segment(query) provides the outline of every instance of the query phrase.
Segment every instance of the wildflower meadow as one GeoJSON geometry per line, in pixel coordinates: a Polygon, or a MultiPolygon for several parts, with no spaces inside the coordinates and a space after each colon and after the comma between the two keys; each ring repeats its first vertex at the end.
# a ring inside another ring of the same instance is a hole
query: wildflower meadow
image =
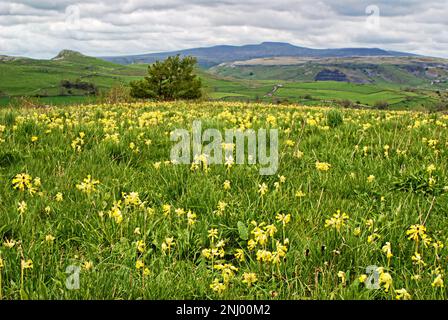
{"type": "Polygon", "coordinates": [[[388,299],[447,299],[446,286],[448,229],[448,116],[441,113],[341,109],[231,102],[169,102],[34,108],[4,108],[0,110],[0,299],[388,299]],[[192,163],[179,163],[171,159],[172,133],[176,129],[190,131],[194,121],[201,121],[203,131],[209,128],[220,131],[278,130],[278,147],[267,146],[265,152],[278,155],[277,171],[260,175],[261,163],[249,160],[238,164],[232,154],[236,151],[231,141],[223,141],[223,163],[211,163],[206,155],[191,155],[192,163]]]}

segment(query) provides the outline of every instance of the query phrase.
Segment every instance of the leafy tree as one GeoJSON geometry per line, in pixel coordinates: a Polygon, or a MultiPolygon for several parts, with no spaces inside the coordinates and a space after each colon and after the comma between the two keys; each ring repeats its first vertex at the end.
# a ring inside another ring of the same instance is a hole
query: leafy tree
{"type": "Polygon", "coordinates": [[[182,99],[197,99],[201,97],[202,93],[201,89],[202,85],[201,80],[194,74],[194,70],[197,60],[193,57],[187,57],[181,58],[178,54],[177,56],[169,57],[164,61],[158,61],[148,67],[148,75],[142,80],[131,82],[131,96],[135,98],[150,99],[154,99],[164,101],[168,101],[182,99]]]}

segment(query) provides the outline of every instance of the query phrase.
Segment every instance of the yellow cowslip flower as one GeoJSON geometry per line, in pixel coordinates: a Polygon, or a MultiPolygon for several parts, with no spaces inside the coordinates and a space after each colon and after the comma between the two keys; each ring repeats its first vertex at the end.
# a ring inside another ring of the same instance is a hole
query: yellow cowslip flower
{"type": "Polygon", "coordinates": [[[436,166],[434,164],[430,164],[429,166],[428,164],[426,171],[427,169],[427,171],[430,175],[436,170],[436,166]]]}
{"type": "Polygon", "coordinates": [[[272,252],[271,252],[267,250],[258,250],[256,254],[257,260],[258,261],[264,262],[268,263],[272,261],[273,256],[272,252]]]}
{"type": "Polygon", "coordinates": [[[385,253],[388,260],[393,257],[393,255],[391,251],[391,246],[390,242],[386,242],[386,244],[382,247],[382,251],[385,253]]]}
{"type": "Polygon", "coordinates": [[[342,285],[345,286],[346,282],[346,273],[342,271],[339,271],[337,275],[341,280],[342,285]]]}
{"type": "Polygon", "coordinates": [[[218,292],[216,293],[220,294],[227,289],[225,284],[220,282],[219,279],[214,279],[212,283],[211,285],[210,283],[210,287],[214,292],[218,292]]]}
{"type": "Polygon", "coordinates": [[[167,237],[163,243],[162,244],[161,248],[163,253],[165,253],[167,250],[170,255],[171,251],[171,248],[176,245],[174,238],[175,237],[167,237]]]}
{"type": "Polygon", "coordinates": [[[36,136],[32,136],[31,138],[31,142],[33,143],[38,141],[40,139],[36,136]]]}
{"type": "Polygon", "coordinates": [[[224,181],[223,185],[223,189],[227,191],[228,190],[230,190],[231,186],[231,182],[229,180],[225,180],[227,181],[224,181]]]}
{"type": "Polygon", "coordinates": [[[4,243],[3,242],[3,246],[10,249],[14,247],[16,244],[17,243],[13,240],[6,239],[4,243]]]}
{"type": "Polygon", "coordinates": [[[296,150],[293,155],[295,158],[301,159],[303,157],[304,153],[302,151],[298,150],[296,150]]]}
{"type": "Polygon", "coordinates": [[[214,269],[221,271],[221,274],[223,278],[224,283],[228,283],[234,276],[236,271],[237,272],[238,270],[239,269],[230,264],[218,264],[214,266],[214,269]]]}
{"type": "Polygon", "coordinates": [[[176,210],[174,211],[177,216],[179,217],[184,215],[185,214],[185,210],[181,208],[176,208],[178,209],[174,209],[176,210]]]}
{"type": "Polygon", "coordinates": [[[153,165],[153,167],[157,170],[159,170],[161,165],[161,162],[155,162],[153,165]]]}
{"type": "Polygon", "coordinates": [[[385,292],[388,292],[391,286],[393,281],[391,276],[389,273],[385,272],[380,272],[379,280],[379,284],[384,286],[385,292]]]}
{"type": "Polygon", "coordinates": [[[139,259],[139,260],[136,261],[136,265],[135,265],[137,270],[139,270],[143,268],[144,268],[145,265],[143,261],[139,259]]]}
{"type": "Polygon", "coordinates": [[[278,214],[277,213],[276,218],[277,221],[282,223],[283,225],[284,226],[290,222],[291,220],[291,215],[289,214],[278,214]]]}
{"type": "Polygon", "coordinates": [[[213,242],[213,239],[217,239],[218,237],[218,229],[212,229],[214,228],[208,230],[208,236],[213,242]]]}
{"type": "Polygon", "coordinates": [[[21,262],[21,268],[22,270],[27,269],[32,269],[33,267],[33,261],[31,259],[25,260],[22,259],[21,262]]]}
{"type": "Polygon", "coordinates": [[[426,235],[426,227],[422,225],[418,224],[414,224],[416,225],[412,225],[407,231],[406,234],[408,235],[408,239],[411,240],[418,242],[420,240],[418,239],[423,239],[426,235]]]}
{"type": "Polygon", "coordinates": [[[62,202],[63,200],[63,194],[60,192],[58,192],[55,197],[56,202],[62,202]]]}
{"type": "Polygon", "coordinates": [[[144,277],[145,276],[149,276],[151,273],[149,269],[150,268],[145,268],[143,272],[144,277]]]}
{"type": "Polygon", "coordinates": [[[140,241],[137,241],[136,245],[137,249],[140,253],[144,253],[146,246],[145,242],[142,240],[138,240],[140,241]]]}
{"type": "Polygon", "coordinates": [[[306,194],[301,190],[300,190],[296,192],[295,195],[297,198],[301,198],[306,196],[306,194]]]}
{"type": "Polygon", "coordinates": [[[32,186],[32,177],[29,175],[25,173],[20,173],[15,176],[12,181],[13,187],[13,188],[23,192],[24,191],[27,189],[30,189],[32,186]]]}
{"type": "Polygon", "coordinates": [[[243,279],[243,281],[242,282],[247,284],[250,288],[256,281],[257,283],[258,279],[255,273],[249,273],[245,272],[242,277],[243,279]]]}
{"type": "Polygon", "coordinates": [[[325,223],[325,227],[332,227],[336,229],[338,231],[340,231],[341,227],[343,227],[346,223],[346,222],[349,218],[349,217],[346,213],[342,213],[341,215],[341,210],[337,210],[337,211],[330,219],[326,219],[325,223]]]}
{"type": "Polygon", "coordinates": [[[259,183],[259,187],[258,194],[259,192],[261,196],[263,196],[267,193],[268,189],[268,186],[264,183],[260,184],[259,183]]]}
{"type": "Polygon", "coordinates": [[[83,266],[82,266],[84,270],[88,271],[92,269],[93,267],[93,262],[89,261],[85,261],[83,264],[83,266]]]}
{"type": "Polygon", "coordinates": [[[371,183],[375,180],[375,176],[374,175],[370,175],[367,179],[368,184],[369,183],[371,183]]]}
{"type": "Polygon", "coordinates": [[[358,236],[361,234],[361,228],[358,227],[354,229],[353,234],[353,235],[357,237],[358,236]]]}
{"type": "Polygon", "coordinates": [[[164,216],[168,216],[170,214],[171,210],[171,205],[167,204],[164,204],[162,207],[163,214],[164,216]]]}
{"type": "Polygon", "coordinates": [[[121,200],[114,202],[113,206],[108,213],[109,217],[114,219],[117,224],[120,224],[123,220],[123,218],[121,210],[121,200]]]}
{"type": "Polygon", "coordinates": [[[267,225],[265,228],[265,230],[272,239],[277,231],[277,229],[274,224],[273,226],[271,223],[271,225],[267,225]]]}
{"type": "Polygon", "coordinates": [[[317,161],[315,164],[315,166],[318,171],[322,171],[324,172],[328,171],[331,167],[331,165],[330,164],[325,162],[321,162],[317,161]]]}
{"type": "Polygon", "coordinates": [[[241,262],[244,262],[245,260],[244,250],[240,249],[236,249],[235,254],[234,253],[235,258],[241,262]]]}
{"type": "Polygon", "coordinates": [[[89,195],[94,192],[96,191],[96,185],[100,184],[99,180],[92,179],[91,175],[88,175],[87,178],[84,179],[82,183],[76,185],[76,188],[82,192],[83,192],[89,195]]]}
{"type": "Polygon", "coordinates": [[[414,252],[416,253],[412,256],[412,260],[415,264],[419,265],[426,266],[426,264],[423,260],[423,258],[418,252],[414,252]]]}
{"type": "Polygon", "coordinates": [[[202,251],[202,255],[207,259],[211,260],[213,257],[212,250],[210,249],[203,249],[202,251]]]}
{"type": "Polygon", "coordinates": [[[367,281],[368,276],[365,274],[361,274],[363,275],[359,276],[358,281],[361,283],[365,283],[366,279],[367,281]]]}
{"type": "Polygon", "coordinates": [[[197,214],[190,211],[187,212],[188,225],[191,226],[195,224],[197,220],[197,214]]]}
{"type": "Polygon", "coordinates": [[[136,235],[141,235],[141,231],[140,227],[137,227],[135,228],[133,233],[136,235]]]}
{"type": "Polygon", "coordinates": [[[255,227],[252,231],[251,233],[255,236],[254,237],[255,242],[261,245],[265,245],[268,239],[267,233],[259,227],[255,227]]]}
{"type": "Polygon", "coordinates": [[[439,274],[434,280],[432,284],[433,287],[439,287],[443,288],[444,286],[444,282],[442,277],[443,276],[439,274]]]}
{"type": "Polygon", "coordinates": [[[256,247],[257,243],[255,240],[251,239],[248,242],[248,250],[252,251],[252,250],[256,247]]]}
{"type": "Polygon", "coordinates": [[[50,234],[48,234],[47,236],[46,234],[45,241],[49,243],[53,243],[55,239],[55,237],[50,234]]]}
{"type": "Polygon", "coordinates": [[[396,300],[409,300],[411,299],[411,295],[408,293],[406,289],[402,288],[403,289],[395,290],[396,296],[396,300]]]}
{"type": "Polygon", "coordinates": [[[51,208],[52,207],[48,206],[44,208],[45,213],[48,215],[51,213],[51,208]]]}
{"type": "Polygon", "coordinates": [[[26,212],[27,208],[27,205],[25,201],[22,201],[18,203],[18,207],[17,208],[18,212],[22,215],[26,212]]]}
{"type": "Polygon", "coordinates": [[[444,245],[441,241],[437,241],[433,243],[432,246],[437,250],[441,249],[445,246],[444,245]]]}
{"type": "Polygon", "coordinates": [[[368,236],[367,241],[368,243],[372,243],[376,241],[378,238],[379,240],[381,236],[377,233],[376,232],[372,233],[372,234],[368,236]]]}
{"type": "Polygon", "coordinates": [[[216,248],[223,248],[225,245],[225,240],[221,240],[216,243],[216,248]]]}
{"type": "Polygon", "coordinates": [[[130,192],[129,194],[125,193],[122,194],[122,198],[123,196],[125,206],[129,206],[130,205],[134,206],[138,206],[142,203],[139,197],[139,193],[137,192],[130,192]]]}

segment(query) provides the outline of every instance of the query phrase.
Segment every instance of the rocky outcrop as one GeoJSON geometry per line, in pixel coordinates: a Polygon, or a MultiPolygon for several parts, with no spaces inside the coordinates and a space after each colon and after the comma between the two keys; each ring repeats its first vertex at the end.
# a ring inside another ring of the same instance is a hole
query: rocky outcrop
{"type": "Polygon", "coordinates": [[[345,82],[349,82],[347,75],[340,71],[336,69],[336,70],[325,69],[321,71],[315,76],[315,81],[334,81],[345,82]]]}

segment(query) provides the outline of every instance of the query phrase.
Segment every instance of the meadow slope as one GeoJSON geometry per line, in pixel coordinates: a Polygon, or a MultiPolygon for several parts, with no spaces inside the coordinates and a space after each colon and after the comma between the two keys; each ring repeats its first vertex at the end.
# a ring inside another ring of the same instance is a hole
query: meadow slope
{"type": "Polygon", "coordinates": [[[197,103],[176,102],[36,108],[2,108],[0,115],[0,299],[241,299],[447,299],[445,280],[448,241],[447,116],[439,113],[394,112],[333,109],[292,105],[280,106],[231,102],[197,103]],[[190,129],[194,119],[201,119],[204,128],[241,129],[277,128],[280,132],[279,169],[276,175],[260,176],[259,165],[236,165],[229,161],[224,165],[209,165],[205,160],[195,165],[177,165],[170,162],[170,132],[177,128],[190,129]],[[66,288],[67,275],[80,267],[79,290],[70,290],[66,288]],[[370,288],[369,283],[377,274],[378,288],[370,288]]]}

